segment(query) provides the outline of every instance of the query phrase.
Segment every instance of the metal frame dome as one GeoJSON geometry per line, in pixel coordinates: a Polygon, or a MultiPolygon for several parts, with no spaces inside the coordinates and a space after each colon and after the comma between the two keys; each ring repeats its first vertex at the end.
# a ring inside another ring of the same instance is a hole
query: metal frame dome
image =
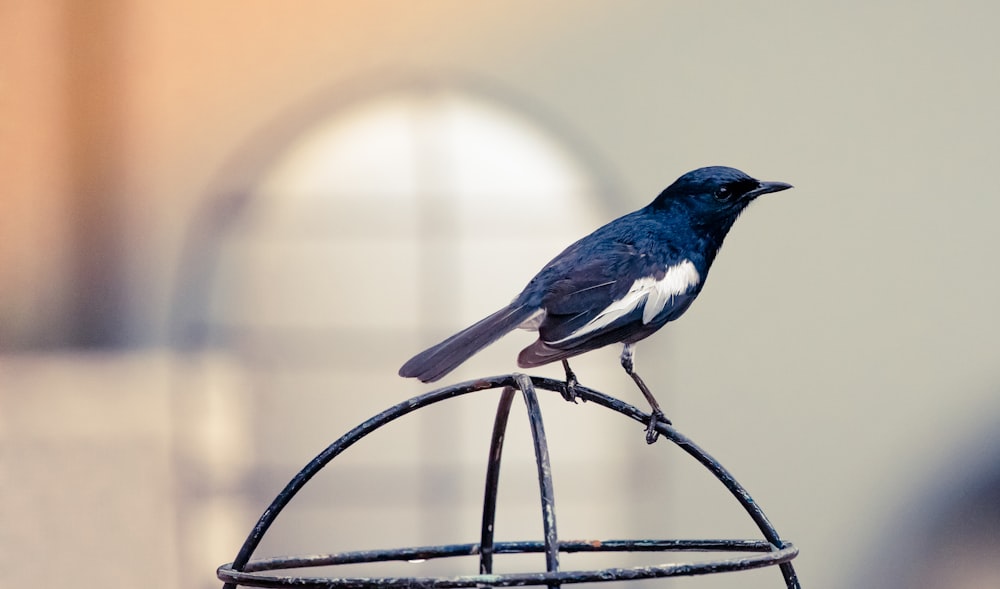
{"type": "MultiPolygon", "coordinates": [[[[219,566],[217,574],[226,589],[238,587],[355,588],[396,587],[421,588],[498,587],[532,585],[558,587],[563,584],[619,581],[712,574],[778,566],[788,589],[798,589],[800,585],[791,561],[799,552],[793,544],[782,540],[754,499],[721,464],[671,425],[657,423],[656,431],[703,465],[733,495],[763,534],[763,539],[729,539],[707,540],[664,539],[560,541],[557,534],[555,501],[549,453],[536,391],[540,389],[562,393],[566,384],[553,379],[513,374],[479,379],[431,391],[395,405],[352,429],[314,458],[283,489],[262,514],[233,562],[219,566]],[[361,438],[403,416],[427,406],[478,391],[502,388],[493,429],[487,467],[480,537],[477,543],[414,547],[273,558],[252,559],[255,550],[280,513],[312,477],[361,438]],[[509,413],[518,390],[526,403],[537,467],[544,538],[540,541],[493,542],[500,466],[509,413]],[[275,575],[273,571],[365,563],[458,557],[479,556],[479,574],[447,577],[339,577],[275,575]],[[560,570],[559,557],[561,553],[600,552],[695,552],[700,551],[734,553],[733,558],[638,567],[618,567],[584,570],[560,570]],[[492,571],[494,554],[545,553],[545,571],[497,574],[492,571]]],[[[577,384],[578,397],[644,424],[650,416],[623,401],[577,384]]]]}

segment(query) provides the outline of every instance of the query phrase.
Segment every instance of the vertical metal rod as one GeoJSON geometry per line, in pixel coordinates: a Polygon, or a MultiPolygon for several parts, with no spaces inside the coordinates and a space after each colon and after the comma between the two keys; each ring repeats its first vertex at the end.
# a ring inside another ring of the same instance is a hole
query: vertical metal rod
{"type": "Polygon", "coordinates": [[[510,386],[506,386],[502,391],[494,423],[488,460],[484,496],[484,500],[480,541],[480,574],[492,574],[494,546],[494,528],[501,458],[509,414],[516,390],[510,386]]]}
{"type": "Polygon", "coordinates": [[[790,562],[789,562],[779,564],[779,568],[786,583],[787,589],[801,589],[801,585],[798,579],[797,574],[790,562]]]}
{"type": "MultiPolygon", "coordinates": [[[[550,459],[540,410],[532,381],[528,376],[521,374],[515,374],[515,381],[523,396],[527,407],[529,422],[531,429],[538,473],[542,507],[545,553],[546,551],[546,572],[556,572],[558,568],[559,551],[556,527],[555,503],[550,459]]],[[[557,588],[561,585],[555,582],[547,584],[550,589],[557,588]]]]}

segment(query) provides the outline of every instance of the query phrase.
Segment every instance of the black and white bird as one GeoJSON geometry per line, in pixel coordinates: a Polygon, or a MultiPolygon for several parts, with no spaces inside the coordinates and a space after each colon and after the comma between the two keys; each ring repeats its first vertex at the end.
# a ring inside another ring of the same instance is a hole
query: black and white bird
{"type": "Polygon", "coordinates": [[[624,344],[620,362],[653,408],[646,441],[656,441],[655,421],[669,423],[649,389],[633,368],[633,345],[682,315],[702,290],[710,268],[723,243],[724,238],[743,210],[759,196],[792,188],[788,183],[759,181],[732,167],[712,166],[685,173],[642,209],[618,218],[574,243],[549,262],[507,306],[411,358],[401,368],[398,374],[428,382],[437,381],[479,351],[517,327],[538,330],[538,339],[519,353],[517,364],[526,369],[562,360],[567,376],[567,399],[573,399],[576,380],[567,359],[616,342],[624,344]]]}

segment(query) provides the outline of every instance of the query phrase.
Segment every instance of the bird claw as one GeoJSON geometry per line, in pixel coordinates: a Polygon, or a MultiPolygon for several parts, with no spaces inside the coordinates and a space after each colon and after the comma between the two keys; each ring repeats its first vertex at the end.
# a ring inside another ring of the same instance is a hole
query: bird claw
{"type": "Polygon", "coordinates": [[[658,439],[660,434],[656,429],[657,423],[662,423],[666,425],[671,425],[672,422],[659,410],[655,410],[650,415],[645,432],[645,437],[647,444],[654,444],[658,439]]]}
{"type": "Polygon", "coordinates": [[[576,387],[579,383],[577,377],[570,367],[567,360],[563,359],[562,363],[565,373],[566,379],[562,395],[566,401],[577,403],[578,395],[576,391],[576,387]]]}
{"type": "Polygon", "coordinates": [[[576,389],[578,382],[575,375],[570,374],[565,382],[562,395],[566,401],[577,403],[578,395],[576,389]]]}

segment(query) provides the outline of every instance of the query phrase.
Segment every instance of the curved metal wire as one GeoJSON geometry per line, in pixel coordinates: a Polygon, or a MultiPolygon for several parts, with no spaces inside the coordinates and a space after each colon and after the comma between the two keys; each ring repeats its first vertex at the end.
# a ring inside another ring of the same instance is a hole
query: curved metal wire
{"type": "Polygon", "coordinates": [[[493,570],[494,539],[497,493],[490,490],[498,489],[499,484],[500,462],[508,419],[515,392],[513,387],[508,386],[503,389],[498,406],[491,438],[491,444],[488,458],[479,549],[480,559],[480,574],[491,574],[493,570]]]}
{"type": "MultiPolygon", "coordinates": [[[[542,508],[543,533],[546,558],[546,570],[551,573],[558,570],[559,547],[555,515],[555,502],[550,462],[541,414],[532,382],[526,375],[514,375],[526,403],[536,457],[542,508]]],[[[514,387],[505,386],[501,394],[492,435],[484,497],[483,516],[479,549],[480,557],[480,574],[492,574],[492,557],[494,550],[495,515],[501,457],[507,422],[515,391],[514,387]]]]}
{"type": "MultiPolygon", "coordinates": [[[[464,587],[537,585],[559,586],[563,583],[595,582],[695,575],[779,566],[788,589],[801,588],[791,561],[799,552],[792,544],[783,541],[755,501],[723,466],[670,425],[658,423],[655,429],[701,463],[731,492],[763,534],[766,542],[747,540],[621,540],[559,543],[556,532],[554,495],[547,445],[535,388],[562,393],[564,383],[552,379],[513,374],[475,380],[425,393],[390,408],[350,430],[313,459],[280,492],[258,520],[233,562],[219,567],[217,574],[226,589],[240,585],[260,587],[464,587]],[[473,392],[503,387],[495,421],[488,462],[480,543],[268,559],[249,560],[277,516],[305,484],[329,462],[366,435],[400,417],[428,405],[473,392]],[[516,389],[521,391],[527,407],[538,469],[543,518],[544,542],[493,542],[493,536],[500,461],[507,420],[516,389]],[[380,578],[326,578],[258,575],[260,571],[353,563],[438,558],[479,554],[481,574],[444,578],[390,577],[380,578]],[[557,570],[559,552],[695,551],[762,552],[758,555],[696,563],[565,572],[557,570]],[[492,575],[492,558],[495,553],[545,552],[546,572],[492,575]]],[[[576,395],[644,424],[650,417],[630,404],[577,384],[576,395]]]]}

